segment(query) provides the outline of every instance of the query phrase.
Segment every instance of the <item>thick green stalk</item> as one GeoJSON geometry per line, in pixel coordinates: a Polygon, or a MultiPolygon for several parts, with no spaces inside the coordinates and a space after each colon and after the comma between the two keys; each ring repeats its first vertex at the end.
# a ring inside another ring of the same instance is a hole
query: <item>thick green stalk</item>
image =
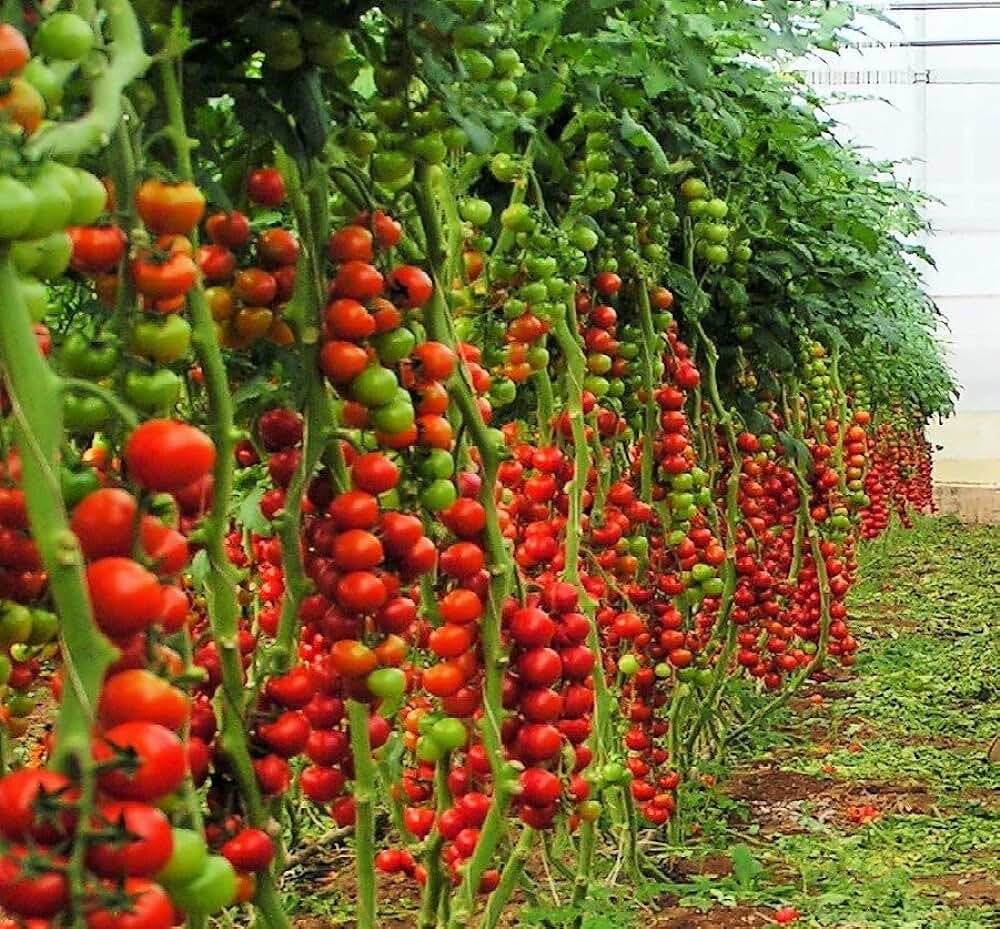
{"type": "Polygon", "coordinates": [[[83,557],[76,537],[69,528],[58,476],[60,449],[63,440],[61,387],[39,350],[13,265],[8,254],[0,254],[0,293],[5,294],[4,321],[0,328],[0,368],[12,408],[14,439],[22,459],[22,482],[33,537],[48,576],[48,587],[60,619],[60,641],[64,678],[51,765],[77,778],[80,791],[77,839],[67,867],[75,927],[83,927],[85,835],[89,829],[97,774],[90,742],[104,672],[119,653],[95,625],[83,572],[83,557]]]}
{"type": "MultiPolygon", "coordinates": [[[[444,842],[436,824],[428,838],[425,852],[423,856],[428,875],[422,893],[421,907],[418,922],[418,929],[435,929],[441,898],[447,879],[441,855],[444,842]]],[[[435,767],[434,787],[437,815],[439,816],[452,804],[447,778],[450,756],[437,760],[435,767]]]]}
{"type": "Polygon", "coordinates": [[[496,929],[504,910],[519,882],[537,835],[537,831],[529,827],[525,827],[503,869],[496,889],[490,894],[481,924],[481,929],[496,929]]]}
{"type": "Polygon", "coordinates": [[[374,832],[376,773],[372,758],[368,727],[369,717],[367,706],[359,701],[348,700],[348,717],[351,749],[354,768],[354,797],[356,813],[355,832],[355,863],[357,879],[357,906],[356,929],[375,929],[376,905],[376,892],[374,862],[375,851],[374,832]]]}

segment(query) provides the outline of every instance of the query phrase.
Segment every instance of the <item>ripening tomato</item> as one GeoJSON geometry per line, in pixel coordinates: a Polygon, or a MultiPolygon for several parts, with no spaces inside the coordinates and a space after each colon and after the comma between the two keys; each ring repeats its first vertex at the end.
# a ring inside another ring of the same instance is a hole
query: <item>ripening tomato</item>
{"type": "Polygon", "coordinates": [[[16,27],[4,22],[0,27],[0,77],[5,78],[18,71],[26,65],[30,57],[30,49],[24,36],[16,27]]]}
{"type": "Polygon", "coordinates": [[[197,278],[197,266],[191,257],[180,252],[174,252],[163,258],[137,256],[132,262],[131,267],[132,278],[139,293],[148,298],[155,300],[166,300],[183,296],[195,285],[197,278]]]}
{"type": "Polygon", "coordinates": [[[171,185],[154,178],[142,183],[136,192],[136,209],[147,228],[157,234],[172,233],[185,235],[194,229],[200,221],[205,209],[205,197],[193,183],[185,180],[171,185]]]}
{"type": "Polygon", "coordinates": [[[124,456],[129,475],[135,482],[148,490],[170,492],[179,491],[208,476],[215,462],[215,447],[210,438],[199,429],[182,422],[165,419],[152,419],[143,423],[132,432],[125,445],[124,456]]]}
{"type": "Polygon", "coordinates": [[[261,234],[257,242],[258,257],[265,266],[275,268],[294,265],[298,257],[299,249],[299,243],[295,236],[287,230],[282,228],[276,228],[267,230],[261,234]]]}
{"type": "Polygon", "coordinates": [[[100,787],[112,796],[148,802],[156,800],[177,789],[183,780],[188,765],[184,747],[177,735],[161,725],[145,721],[121,723],[107,731],[94,741],[94,758],[104,767],[99,776],[100,787]],[[107,767],[109,761],[132,756],[135,761],[126,767],[107,767]]]}

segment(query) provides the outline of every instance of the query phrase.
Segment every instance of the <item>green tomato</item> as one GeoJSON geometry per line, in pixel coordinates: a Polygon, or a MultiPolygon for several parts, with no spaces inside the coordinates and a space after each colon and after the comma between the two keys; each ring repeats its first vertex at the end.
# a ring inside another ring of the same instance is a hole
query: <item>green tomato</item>
{"type": "Polygon", "coordinates": [[[19,276],[18,283],[21,296],[31,317],[34,322],[41,322],[49,311],[49,293],[48,288],[43,282],[32,276],[19,276]]]}
{"type": "Polygon", "coordinates": [[[416,344],[416,338],[413,332],[404,326],[375,336],[370,340],[374,346],[383,365],[396,365],[410,355],[416,344]]]}
{"type": "Polygon", "coordinates": [[[589,375],[585,378],[584,385],[585,389],[589,391],[599,398],[604,396],[609,392],[610,385],[607,379],[601,376],[595,375],[589,375]]]}
{"type": "Polygon", "coordinates": [[[91,469],[75,471],[63,466],[60,471],[60,484],[64,503],[69,509],[100,487],[100,482],[95,471],[91,469]]]}
{"type": "Polygon", "coordinates": [[[446,127],[443,133],[443,138],[449,150],[459,150],[464,149],[467,145],[469,140],[466,131],[457,125],[446,127]]]}
{"type": "Polygon", "coordinates": [[[170,858],[165,866],[156,876],[156,880],[169,889],[174,886],[187,884],[196,878],[205,868],[208,858],[208,851],[204,837],[199,831],[180,828],[172,828],[173,850],[170,858]]]}
{"type": "Polygon", "coordinates": [[[63,394],[63,409],[64,423],[69,431],[80,434],[91,434],[102,429],[111,418],[111,411],[106,402],[99,397],[71,392],[63,394]]]}
{"type": "Polygon", "coordinates": [[[506,77],[515,77],[524,73],[524,66],[516,49],[512,48],[503,48],[496,51],[493,57],[493,63],[499,76],[506,77]]]}
{"type": "Polygon", "coordinates": [[[705,596],[712,597],[718,597],[723,593],[724,587],[724,583],[722,579],[718,577],[711,577],[703,583],[703,589],[705,596]]]}
{"type": "Polygon", "coordinates": [[[47,110],[58,106],[62,102],[63,92],[63,83],[53,70],[40,58],[36,56],[29,61],[20,75],[40,93],[46,104],[47,110]]]}
{"type": "Polygon", "coordinates": [[[459,205],[459,211],[462,218],[473,225],[480,227],[484,226],[490,221],[492,214],[492,207],[490,203],[484,199],[474,198],[469,198],[461,201],[459,205]]]}
{"type": "Polygon", "coordinates": [[[720,223],[710,223],[705,225],[704,236],[710,243],[719,244],[725,244],[728,240],[730,235],[730,231],[728,227],[720,223]]]}
{"type": "Polygon", "coordinates": [[[705,258],[711,265],[720,266],[726,264],[729,260],[729,249],[722,245],[710,245],[705,252],[705,258]]]}
{"type": "Polygon", "coordinates": [[[664,679],[670,677],[672,670],[670,665],[665,662],[659,662],[654,668],[654,674],[657,678],[664,679]]]}
{"type": "Polygon", "coordinates": [[[350,385],[350,391],[354,400],[370,408],[382,406],[391,402],[396,397],[396,392],[399,387],[398,380],[394,372],[380,365],[374,365],[369,367],[355,378],[350,385]]]}
{"type": "Polygon", "coordinates": [[[124,385],[124,393],[126,400],[140,411],[148,413],[163,413],[169,411],[177,402],[180,396],[182,381],[176,373],[166,368],[161,368],[149,373],[130,371],[126,374],[124,385]]]}
{"type": "Polygon", "coordinates": [[[752,259],[753,252],[750,246],[740,243],[734,250],[734,256],[737,261],[746,264],[752,259]]]}
{"type": "Polygon", "coordinates": [[[0,176],[0,239],[16,239],[30,226],[36,207],[35,197],[29,186],[9,176],[0,176]]]}
{"type": "Polygon", "coordinates": [[[48,59],[78,61],[89,53],[93,45],[94,35],[91,26],[80,16],[74,13],[64,11],[55,13],[42,21],[35,36],[34,50],[48,59]]]}
{"type": "Polygon", "coordinates": [[[16,267],[23,273],[28,273],[43,280],[48,280],[64,273],[72,256],[72,240],[65,231],[55,231],[40,238],[17,241],[11,245],[11,256],[16,267]]]}
{"type": "Polygon", "coordinates": [[[703,563],[697,563],[692,567],[691,572],[692,577],[695,582],[700,584],[714,577],[716,573],[714,568],[711,565],[703,563]]]}
{"type": "Polygon", "coordinates": [[[582,225],[578,225],[571,231],[570,236],[572,243],[579,249],[585,252],[593,250],[599,243],[599,234],[588,226],[582,225]]]}
{"type": "Polygon", "coordinates": [[[453,482],[444,478],[439,478],[431,482],[420,494],[420,501],[423,506],[432,512],[439,512],[451,506],[457,498],[457,491],[453,482]]]}
{"type": "Polygon", "coordinates": [[[618,662],[618,670],[626,676],[633,676],[638,672],[640,665],[637,657],[633,654],[629,653],[621,656],[618,662]]]}
{"type": "Polygon", "coordinates": [[[418,466],[418,470],[422,478],[429,481],[451,478],[454,474],[455,464],[452,454],[443,449],[432,449],[427,456],[418,466]]]}
{"type": "Polygon", "coordinates": [[[625,767],[619,762],[614,761],[606,763],[600,773],[600,780],[610,785],[618,784],[622,783],[628,779],[629,773],[625,767]]]}
{"type": "Polygon", "coordinates": [[[344,144],[357,159],[366,159],[375,151],[378,141],[377,136],[373,133],[354,127],[349,127],[344,134],[344,144]]]}
{"type": "Polygon", "coordinates": [[[406,675],[401,669],[393,667],[375,669],[366,678],[366,685],[371,693],[376,697],[383,699],[399,698],[406,690],[406,675]]]}
{"type": "Polygon", "coordinates": [[[520,168],[516,161],[508,153],[499,153],[491,159],[490,168],[491,172],[497,180],[505,183],[513,181],[520,174],[520,168]]]}
{"type": "Polygon", "coordinates": [[[415,753],[418,759],[425,763],[435,763],[444,757],[446,753],[445,748],[428,735],[424,735],[418,738],[415,753]]]}
{"type": "Polygon", "coordinates": [[[73,202],[70,195],[61,183],[51,174],[44,174],[40,171],[30,183],[30,189],[35,201],[35,209],[21,236],[26,239],[37,239],[62,230],[68,225],[73,206],[73,202]]]}
{"type": "Polygon", "coordinates": [[[414,170],[413,158],[410,154],[399,151],[388,151],[375,154],[372,159],[372,175],[375,181],[382,184],[389,185],[397,184],[412,178],[414,170]]]}
{"type": "Polygon", "coordinates": [[[509,106],[515,101],[518,95],[518,87],[515,81],[508,79],[494,81],[490,87],[490,93],[492,97],[502,104],[509,106]]]}
{"type": "Polygon", "coordinates": [[[549,362],[550,354],[548,350],[542,346],[535,344],[528,351],[526,359],[533,371],[540,371],[546,368],[549,362]]]}
{"type": "Polygon", "coordinates": [[[178,908],[189,914],[210,915],[218,912],[234,902],[237,892],[237,879],[235,870],[228,860],[220,855],[209,855],[201,871],[191,881],[170,887],[170,897],[178,908]]]}
{"type": "Polygon", "coordinates": [[[719,198],[714,198],[708,201],[706,212],[712,218],[718,220],[724,219],[728,215],[729,209],[728,204],[723,200],[719,198]]]}
{"type": "Polygon", "coordinates": [[[112,372],[118,363],[120,355],[117,344],[113,340],[100,337],[89,339],[82,332],[73,332],[66,337],[60,349],[60,359],[65,370],[72,376],[95,379],[100,378],[112,372]]]}
{"type": "Polygon", "coordinates": [[[441,133],[434,132],[424,136],[415,143],[413,147],[414,154],[427,164],[441,164],[447,158],[448,148],[441,133]]]}
{"type": "Polygon", "coordinates": [[[459,53],[459,59],[472,81],[481,82],[490,79],[494,72],[494,62],[484,53],[476,49],[467,49],[459,53]]]}
{"type": "Polygon", "coordinates": [[[70,221],[70,225],[92,225],[104,212],[107,199],[107,191],[99,178],[87,171],[80,169],[74,169],[78,180],[76,192],[73,198],[73,205],[70,221]]]}
{"type": "Polygon", "coordinates": [[[535,223],[529,206],[523,203],[518,203],[510,205],[503,210],[500,217],[501,223],[505,229],[517,232],[530,232],[534,227],[535,223]]]}
{"type": "Polygon", "coordinates": [[[468,743],[468,733],[464,723],[459,719],[445,716],[434,723],[429,733],[429,737],[447,752],[462,748],[468,743]]]}
{"type": "Polygon", "coordinates": [[[491,403],[497,407],[502,407],[513,403],[516,398],[517,390],[516,384],[511,380],[504,378],[502,379],[498,378],[493,381],[491,385],[489,394],[491,403]]]}
{"type": "Polygon", "coordinates": [[[376,409],[371,413],[372,425],[380,432],[390,435],[394,435],[405,431],[411,428],[415,421],[415,412],[412,403],[408,400],[395,400],[376,409]]]}
{"type": "Polygon", "coordinates": [[[684,198],[691,201],[705,198],[708,192],[707,184],[703,180],[696,178],[688,178],[681,184],[681,193],[684,198]]]}
{"type": "Polygon", "coordinates": [[[189,350],[191,339],[191,326],[181,314],[170,314],[161,320],[153,319],[145,319],[137,323],[132,333],[131,346],[138,354],[148,357],[159,364],[170,364],[185,356],[189,350]]]}
{"type": "Polygon", "coordinates": [[[29,608],[21,604],[11,601],[4,601],[2,611],[0,615],[0,646],[7,647],[16,643],[24,643],[30,641],[32,630],[32,614],[29,608]]]}

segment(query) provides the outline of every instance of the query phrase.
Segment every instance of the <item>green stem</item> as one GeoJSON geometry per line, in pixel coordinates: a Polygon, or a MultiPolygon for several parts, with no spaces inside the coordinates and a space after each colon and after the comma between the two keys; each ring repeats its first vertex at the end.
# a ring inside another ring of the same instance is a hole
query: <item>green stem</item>
{"type": "Polygon", "coordinates": [[[59,453],[63,432],[59,383],[38,349],[31,321],[10,256],[0,253],[0,293],[5,294],[4,321],[0,329],[0,366],[12,409],[14,439],[22,459],[22,482],[33,537],[48,576],[48,588],[60,618],[60,639],[64,678],[51,765],[78,779],[80,791],[78,840],[67,866],[74,926],[84,926],[84,835],[89,828],[96,778],[91,742],[101,684],[106,670],[118,653],[97,627],[92,613],[83,570],[83,557],[76,537],[70,530],[58,479],[59,453]]]}
{"type": "Polygon", "coordinates": [[[657,407],[654,395],[654,369],[655,347],[660,343],[654,327],[648,289],[645,281],[640,279],[638,283],[638,299],[642,332],[642,375],[644,388],[646,395],[644,402],[644,429],[642,440],[640,483],[640,500],[650,504],[652,500],[653,456],[653,443],[657,425],[657,407]]]}
{"type": "Polygon", "coordinates": [[[354,768],[354,797],[356,813],[355,832],[355,862],[357,882],[357,910],[356,929],[375,929],[376,905],[376,893],[374,863],[375,850],[374,835],[374,800],[376,773],[372,759],[368,728],[369,718],[367,706],[359,701],[348,700],[348,717],[351,749],[354,768]]]}
{"type": "Polygon", "coordinates": [[[536,830],[525,826],[516,844],[501,873],[500,880],[496,888],[489,897],[483,918],[480,925],[481,929],[496,929],[503,912],[519,882],[537,835],[536,830]]]}

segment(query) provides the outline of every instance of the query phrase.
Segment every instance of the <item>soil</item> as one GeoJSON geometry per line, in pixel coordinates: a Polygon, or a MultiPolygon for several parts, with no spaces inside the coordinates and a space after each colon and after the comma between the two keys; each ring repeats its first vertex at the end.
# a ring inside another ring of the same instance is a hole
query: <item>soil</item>
{"type": "Polygon", "coordinates": [[[755,929],[773,924],[766,911],[758,908],[741,907],[723,908],[716,908],[705,913],[693,912],[690,908],[672,907],[663,911],[648,924],[646,929],[755,929]]]}
{"type": "Polygon", "coordinates": [[[930,878],[918,879],[917,883],[925,886],[929,892],[938,893],[945,897],[952,906],[993,906],[1000,907],[1000,883],[984,872],[940,875],[930,878]]]}

